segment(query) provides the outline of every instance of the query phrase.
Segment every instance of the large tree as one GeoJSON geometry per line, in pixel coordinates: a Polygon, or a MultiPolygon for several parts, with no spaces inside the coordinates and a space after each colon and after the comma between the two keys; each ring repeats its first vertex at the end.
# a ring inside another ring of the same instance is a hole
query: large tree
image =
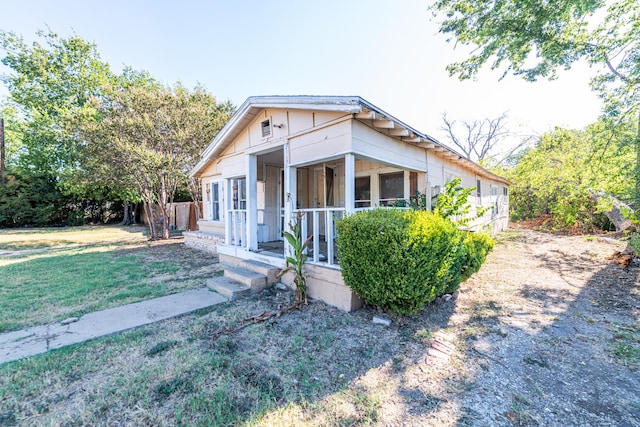
{"type": "MultiPolygon", "coordinates": [[[[640,122],[640,3],[636,0],[560,0],[540,1],[518,0],[439,0],[431,7],[435,15],[440,17],[440,32],[448,35],[458,43],[474,48],[467,59],[448,66],[449,73],[463,79],[475,76],[483,65],[489,64],[491,68],[501,70],[503,76],[512,73],[531,81],[541,78],[554,78],[558,69],[568,69],[577,61],[583,59],[598,69],[598,73],[591,83],[605,102],[605,114],[621,123],[628,114],[637,114],[640,122]]],[[[636,202],[640,208],[640,167],[636,166],[636,202]]],[[[640,166],[640,125],[636,130],[636,163],[640,166]]]]}
{"type": "Polygon", "coordinates": [[[2,76],[2,80],[8,88],[11,99],[21,110],[26,122],[24,132],[23,149],[19,155],[19,162],[25,168],[38,171],[59,180],[66,176],[72,176],[78,165],[77,158],[79,140],[71,133],[66,125],[69,119],[77,115],[79,111],[85,108],[88,100],[93,96],[98,96],[102,91],[102,87],[115,77],[111,72],[107,63],[101,60],[95,45],[87,42],[75,34],[65,39],[51,31],[41,31],[37,33],[39,40],[29,45],[17,34],[0,30],[0,48],[6,53],[1,62],[13,71],[2,76]]]}
{"type": "MultiPolygon", "coordinates": [[[[74,130],[73,124],[77,124],[80,117],[88,117],[88,100],[102,94],[102,88],[116,78],[106,62],[102,61],[95,45],[76,35],[64,38],[50,30],[38,32],[36,41],[28,44],[22,36],[0,29],[0,49],[3,53],[2,62],[10,70],[0,78],[9,90],[10,104],[17,112],[6,120],[9,127],[20,126],[20,141],[13,140],[14,148],[8,163],[14,176],[13,184],[22,183],[19,188],[43,192],[30,195],[34,200],[47,200],[49,214],[36,213],[27,215],[28,209],[21,209],[26,213],[18,217],[9,213],[16,226],[25,223],[45,225],[82,221],[84,207],[102,205],[120,198],[102,183],[83,180],[81,157],[83,142],[74,130]],[[39,182],[47,185],[34,185],[39,182]]],[[[34,206],[32,201],[24,204],[34,206]]]]}
{"type": "Polygon", "coordinates": [[[87,122],[83,128],[82,134],[87,143],[85,151],[86,162],[91,162],[97,166],[105,165],[110,173],[129,180],[135,187],[143,201],[151,238],[169,238],[170,213],[167,209],[179,187],[187,184],[187,172],[194,166],[200,152],[224,124],[234,109],[229,103],[219,103],[200,86],[191,91],[178,84],[173,88],[157,87],[142,87],[134,85],[129,87],[111,87],[105,97],[94,99],[94,106],[98,114],[96,120],[87,122]]]}

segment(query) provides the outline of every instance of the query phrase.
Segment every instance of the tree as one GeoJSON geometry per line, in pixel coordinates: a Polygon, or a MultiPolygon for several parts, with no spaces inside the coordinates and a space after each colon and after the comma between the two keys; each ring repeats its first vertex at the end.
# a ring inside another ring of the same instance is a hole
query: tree
{"type": "Polygon", "coordinates": [[[503,113],[494,119],[486,118],[482,120],[463,121],[459,127],[457,120],[450,120],[444,112],[442,118],[444,125],[441,129],[447,132],[447,137],[454,145],[460,149],[468,160],[476,161],[480,161],[484,160],[500,141],[509,133],[506,127],[507,113],[503,113]],[[462,131],[458,130],[462,127],[462,131]]]}
{"type": "MultiPolygon", "coordinates": [[[[14,148],[9,161],[16,179],[25,184],[20,188],[39,189],[47,193],[31,195],[36,199],[47,200],[54,204],[49,208],[57,214],[48,216],[53,224],[69,222],[59,215],[69,214],[74,207],[79,209],[92,199],[96,200],[117,198],[99,183],[84,180],[80,154],[83,144],[71,124],[77,123],[80,117],[87,117],[88,101],[91,97],[100,96],[104,85],[115,78],[106,62],[101,60],[95,45],[87,42],[75,34],[64,39],[50,30],[37,32],[39,40],[29,45],[21,36],[0,29],[0,49],[6,53],[1,62],[12,71],[0,77],[9,90],[11,107],[15,109],[14,120],[9,125],[20,127],[20,141],[13,141],[14,148]],[[30,181],[39,182],[47,185],[30,185],[30,181]],[[52,192],[58,194],[54,198],[52,192]]],[[[44,215],[22,215],[23,218],[44,218],[44,215]]],[[[39,220],[33,224],[47,225],[39,220]]]]}
{"type": "Polygon", "coordinates": [[[7,53],[1,62],[11,69],[14,73],[2,75],[2,80],[9,90],[13,103],[19,107],[26,120],[24,148],[20,155],[20,161],[24,167],[48,174],[57,179],[61,179],[65,175],[72,175],[77,166],[78,141],[66,126],[66,122],[84,108],[91,97],[100,95],[103,86],[115,77],[111,72],[108,64],[101,60],[95,45],[87,42],[75,35],[65,39],[50,31],[38,31],[37,35],[43,40],[42,44],[37,41],[30,46],[26,44],[23,38],[11,32],[0,30],[0,47],[7,53]]]}
{"type": "Polygon", "coordinates": [[[633,182],[634,169],[633,165],[634,145],[628,141],[633,141],[633,123],[627,121],[619,125],[607,119],[602,119],[581,131],[557,128],[552,132],[542,135],[537,145],[526,152],[521,158],[515,167],[506,171],[506,175],[514,184],[510,190],[510,202],[513,218],[518,219],[546,218],[547,225],[556,228],[571,228],[589,231],[605,226],[604,211],[606,206],[599,204],[593,194],[613,194],[625,200],[630,200],[634,193],[633,182]]]}
{"type": "Polygon", "coordinates": [[[155,87],[145,88],[137,86],[109,88],[108,95],[93,101],[98,114],[97,119],[86,123],[81,133],[87,142],[85,151],[86,161],[98,166],[105,165],[112,174],[129,179],[139,193],[143,203],[151,238],[168,238],[170,213],[167,209],[179,187],[187,184],[187,173],[193,167],[200,152],[224,124],[233,110],[229,103],[217,104],[214,98],[199,86],[191,92],[179,84],[173,88],[155,87]],[[159,223],[162,229],[157,229],[159,223]]]}
{"type": "Polygon", "coordinates": [[[459,43],[475,47],[468,59],[451,64],[447,68],[451,74],[466,79],[476,75],[482,66],[489,63],[492,69],[502,69],[503,76],[512,73],[533,82],[538,78],[555,78],[558,68],[568,69],[577,61],[583,59],[600,69],[592,81],[592,87],[599,93],[605,104],[605,115],[622,122],[628,114],[638,114],[638,124],[635,135],[636,153],[636,172],[635,181],[636,203],[640,205],[640,3],[636,0],[614,0],[610,2],[599,0],[553,0],[541,2],[525,0],[438,0],[432,7],[435,16],[441,12],[440,32],[449,35],[459,43]]]}

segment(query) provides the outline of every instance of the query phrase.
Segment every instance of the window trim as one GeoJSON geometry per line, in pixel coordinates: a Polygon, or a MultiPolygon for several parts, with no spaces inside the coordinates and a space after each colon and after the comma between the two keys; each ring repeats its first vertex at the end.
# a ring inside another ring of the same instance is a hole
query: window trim
{"type": "Polygon", "coordinates": [[[208,200],[210,211],[209,217],[211,221],[220,222],[224,222],[224,182],[219,180],[213,180],[209,182],[210,188],[211,196],[208,195],[208,200]],[[218,214],[218,218],[216,219],[214,214],[215,212],[214,205],[217,205],[218,214]]]}

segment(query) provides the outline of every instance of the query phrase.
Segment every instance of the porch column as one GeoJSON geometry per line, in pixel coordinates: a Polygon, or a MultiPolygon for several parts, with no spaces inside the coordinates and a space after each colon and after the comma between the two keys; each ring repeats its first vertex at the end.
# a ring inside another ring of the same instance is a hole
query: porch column
{"type": "Polygon", "coordinates": [[[224,188],[222,208],[224,211],[224,220],[225,244],[230,245],[232,241],[232,231],[233,215],[229,212],[232,208],[232,196],[231,179],[224,179],[224,188]]]}
{"type": "MultiPolygon", "coordinates": [[[[294,219],[293,211],[296,207],[296,200],[297,190],[296,186],[297,172],[296,168],[290,166],[289,149],[289,144],[288,142],[283,145],[283,159],[284,181],[284,227],[283,231],[290,231],[290,225],[294,219]]],[[[286,239],[284,240],[285,246],[285,255],[290,254],[290,248],[286,239]]]]}
{"type": "Polygon", "coordinates": [[[251,251],[254,251],[258,249],[257,235],[257,155],[247,155],[247,208],[246,239],[246,248],[251,251]]]}
{"type": "Polygon", "coordinates": [[[349,215],[353,214],[355,210],[355,155],[352,153],[347,153],[345,156],[345,206],[346,214],[349,215]]]}

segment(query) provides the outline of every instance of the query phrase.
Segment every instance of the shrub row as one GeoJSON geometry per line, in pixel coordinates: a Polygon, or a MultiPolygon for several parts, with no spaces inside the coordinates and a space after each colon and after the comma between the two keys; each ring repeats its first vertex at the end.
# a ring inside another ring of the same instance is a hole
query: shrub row
{"type": "Polygon", "coordinates": [[[397,313],[412,314],[419,311],[439,296],[453,292],[458,289],[460,283],[479,269],[494,244],[490,236],[461,231],[450,221],[427,211],[406,211],[387,209],[377,209],[357,213],[345,218],[337,224],[338,234],[337,242],[342,273],[345,282],[357,294],[367,301],[397,313]]]}

